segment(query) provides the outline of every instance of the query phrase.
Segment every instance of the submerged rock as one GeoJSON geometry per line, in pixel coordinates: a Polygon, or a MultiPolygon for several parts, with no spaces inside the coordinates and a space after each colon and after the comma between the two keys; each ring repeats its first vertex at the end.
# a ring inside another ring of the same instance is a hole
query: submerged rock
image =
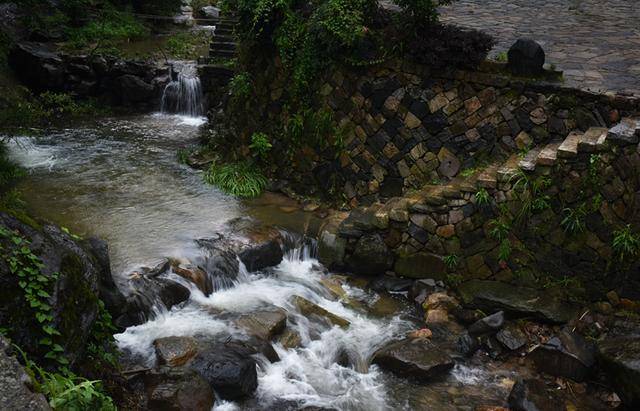
{"type": "Polygon", "coordinates": [[[208,282],[205,287],[216,291],[233,287],[239,273],[239,263],[236,254],[223,245],[218,239],[208,239],[204,240],[196,240],[197,244],[206,250],[206,254],[202,258],[197,265],[203,268],[207,274],[208,282]]]}
{"type": "Polygon", "coordinates": [[[640,336],[635,335],[633,336],[620,336],[607,338],[598,343],[598,356],[599,362],[607,377],[607,381],[609,382],[619,395],[625,405],[630,409],[636,409],[640,408],[640,336]]]}
{"type": "Polygon", "coordinates": [[[258,384],[255,360],[248,354],[246,348],[234,343],[224,344],[220,343],[212,346],[201,352],[194,358],[189,367],[199,373],[224,400],[236,400],[251,396],[256,389],[258,384]]]}
{"type": "Polygon", "coordinates": [[[577,308],[560,300],[556,297],[529,288],[517,287],[502,282],[479,280],[471,280],[459,286],[458,291],[465,305],[487,311],[503,310],[508,313],[521,316],[532,316],[540,320],[553,323],[566,323],[577,315],[577,308]]]}
{"type": "Polygon", "coordinates": [[[564,403],[556,392],[548,389],[542,381],[533,379],[525,379],[517,382],[513,387],[508,399],[509,406],[512,411],[564,411],[564,403]]]}
{"type": "Polygon", "coordinates": [[[579,382],[585,380],[589,373],[591,368],[595,363],[595,348],[581,336],[575,333],[568,331],[562,331],[547,342],[537,347],[530,355],[539,370],[548,374],[572,379],[579,382]]]}
{"type": "Polygon", "coordinates": [[[166,337],[155,340],[153,343],[158,361],[159,365],[168,365],[174,367],[183,365],[197,354],[197,342],[193,337],[177,336],[173,336],[171,337],[166,337]]]}
{"type": "Polygon", "coordinates": [[[454,362],[450,354],[428,339],[420,338],[417,339],[407,338],[400,341],[392,343],[383,348],[374,354],[373,359],[373,363],[402,377],[415,379],[422,382],[434,380],[447,374],[454,367],[454,362]]]}
{"type": "Polygon", "coordinates": [[[336,325],[345,328],[351,325],[349,321],[338,316],[330,312],[306,299],[297,295],[292,298],[293,305],[304,315],[307,316],[316,316],[326,320],[333,325],[336,325]]]}
{"type": "Polygon", "coordinates": [[[258,311],[243,315],[235,323],[240,327],[245,329],[250,334],[264,340],[269,341],[282,332],[286,326],[287,316],[285,311],[281,309],[274,309],[270,310],[258,311]]]}
{"type": "Polygon", "coordinates": [[[147,398],[147,408],[153,410],[190,411],[210,411],[214,404],[215,399],[212,389],[206,380],[196,372],[191,369],[162,367],[162,368],[149,371],[143,377],[147,398]]]}

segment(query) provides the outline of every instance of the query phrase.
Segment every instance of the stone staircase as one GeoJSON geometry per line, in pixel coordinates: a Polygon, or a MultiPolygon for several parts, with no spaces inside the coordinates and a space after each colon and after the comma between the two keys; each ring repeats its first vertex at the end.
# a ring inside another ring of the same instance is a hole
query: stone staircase
{"type": "Polygon", "coordinates": [[[564,140],[551,142],[530,149],[523,157],[514,152],[507,160],[491,164],[475,175],[470,177],[458,176],[444,186],[428,185],[412,196],[421,200],[430,199],[427,203],[435,204],[441,202],[436,198],[441,197],[452,199],[461,198],[466,193],[474,193],[481,188],[490,190],[497,189],[500,183],[508,183],[517,175],[522,172],[533,173],[537,170],[552,167],[562,162],[570,162],[582,155],[588,155],[604,151],[614,146],[629,146],[636,145],[640,151],[640,118],[626,118],[610,129],[599,127],[591,127],[585,132],[574,131],[568,134],[564,140]]]}
{"type": "Polygon", "coordinates": [[[213,39],[210,46],[209,55],[209,60],[222,59],[230,59],[235,57],[237,48],[237,42],[235,36],[235,28],[238,23],[238,19],[235,17],[220,17],[213,22],[212,24],[216,26],[214,33],[213,39]]]}

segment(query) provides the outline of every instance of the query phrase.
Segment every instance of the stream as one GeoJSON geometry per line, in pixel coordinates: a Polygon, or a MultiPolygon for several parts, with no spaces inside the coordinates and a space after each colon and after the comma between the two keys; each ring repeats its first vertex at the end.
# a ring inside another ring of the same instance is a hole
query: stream
{"type": "Polygon", "coordinates": [[[286,250],[283,263],[267,272],[247,273],[241,264],[238,278],[233,287],[206,296],[192,284],[187,284],[192,294],[187,302],[170,310],[159,308],[155,318],[142,325],[131,327],[116,337],[119,348],[149,367],[155,363],[153,340],[168,336],[195,336],[222,339],[243,334],[229,317],[273,306],[287,310],[288,323],[301,337],[300,348],[286,349],[278,343],[273,345],[281,360],[274,363],[259,358],[258,388],[254,399],[245,403],[216,401],[216,410],[255,409],[285,409],[283,403],[343,410],[381,410],[412,409],[441,410],[472,409],[479,405],[503,403],[511,387],[503,382],[514,374],[470,362],[458,364],[446,380],[428,385],[414,385],[368,363],[373,353],[386,343],[420,327],[405,299],[375,293],[358,282],[348,282],[343,286],[349,298],[358,301],[363,310],[330,298],[322,282],[329,274],[316,259],[314,242],[300,240],[307,230],[312,233],[319,220],[312,214],[294,210],[285,201],[266,196],[254,201],[239,201],[203,183],[200,172],[178,163],[175,152],[180,148],[195,144],[204,118],[162,114],[146,115],[95,120],[35,137],[17,138],[10,146],[12,156],[29,171],[18,187],[33,213],[57,223],[82,236],[98,236],[108,241],[114,275],[120,287],[126,290],[128,273],[141,266],[150,266],[161,257],[188,258],[199,252],[193,239],[215,235],[232,217],[251,216],[287,230],[298,243],[286,250]],[[293,295],[300,296],[349,321],[352,325],[345,329],[314,321],[300,314],[290,302],[293,295]],[[363,366],[340,365],[338,359],[345,351],[357,357],[363,366]]]}

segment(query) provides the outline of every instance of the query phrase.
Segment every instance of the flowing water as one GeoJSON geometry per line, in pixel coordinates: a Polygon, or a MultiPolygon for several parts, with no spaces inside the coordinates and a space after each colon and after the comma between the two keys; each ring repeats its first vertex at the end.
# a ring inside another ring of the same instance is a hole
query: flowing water
{"type": "MultiPolygon", "coordinates": [[[[301,335],[301,348],[287,350],[276,343],[281,362],[260,361],[258,390],[254,401],[243,404],[217,402],[216,409],[278,409],[283,403],[348,410],[435,409],[466,409],[505,397],[508,390],[501,385],[501,375],[482,368],[457,367],[447,381],[425,387],[410,384],[367,364],[373,352],[385,343],[417,327],[402,304],[353,285],[344,285],[347,295],[360,302],[356,307],[333,299],[321,283],[327,272],[316,259],[313,244],[299,241],[297,246],[289,247],[281,265],[263,272],[247,273],[243,267],[233,287],[206,296],[190,283],[191,297],[186,303],[169,311],[160,307],[155,318],[142,325],[131,327],[117,337],[119,347],[143,364],[152,365],[155,360],[152,342],[158,337],[187,335],[220,340],[233,336],[242,339],[245,334],[234,325],[234,318],[243,313],[275,306],[288,311],[288,325],[301,335]],[[330,327],[302,316],[290,302],[293,295],[299,295],[350,321],[349,328],[330,327]],[[383,315],[376,315],[374,307],[389,303],[396,308],[383,310],[383,315]],[[342,365],[338,361],[345,351],[354,360],[342,365]]],[[[202,118],[157,114],[125,118],[106,119],[48,133],[40,137],[19,138],[11,144],[12,156],[30,171],[19,187],[33,212],[84,236],[97,235],[109,242],[113,270],[121,287],[127,287],[126,274],[135,268],[166,256],[189,259],[200,252],[192,240],[213,235],[231,218],[248,215],[299,231],[318,224],[307,213],[283,211],[288,208],[264,198],[250,203],[240,202],[203,183],[199,172],[177,163],[176,150],[196,142],[202,118]]]]}
{"type": "Polygon", "coordinates": [[[172,66],[172,80],[166,86],[161,99],[161,113],[168,113],[180,114],[188,116],[202,116],[204,113],[203,98],[203,93],[200,79],[197,72],[197,68],[195,64],[187,62],[174,62],[172,66]]]}

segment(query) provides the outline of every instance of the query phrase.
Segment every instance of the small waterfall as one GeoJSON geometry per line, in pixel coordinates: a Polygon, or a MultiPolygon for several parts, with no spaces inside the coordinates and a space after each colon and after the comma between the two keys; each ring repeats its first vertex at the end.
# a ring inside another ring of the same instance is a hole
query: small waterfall
{"type": "Polygon", "coordinates": [[[172,67],[172,81],[165,87],[161,102],[161,113],[170,113],[181,114],[194,117],[198,117],[204,114],[202,87],[195,63],[174,63],[172,67]]]}

